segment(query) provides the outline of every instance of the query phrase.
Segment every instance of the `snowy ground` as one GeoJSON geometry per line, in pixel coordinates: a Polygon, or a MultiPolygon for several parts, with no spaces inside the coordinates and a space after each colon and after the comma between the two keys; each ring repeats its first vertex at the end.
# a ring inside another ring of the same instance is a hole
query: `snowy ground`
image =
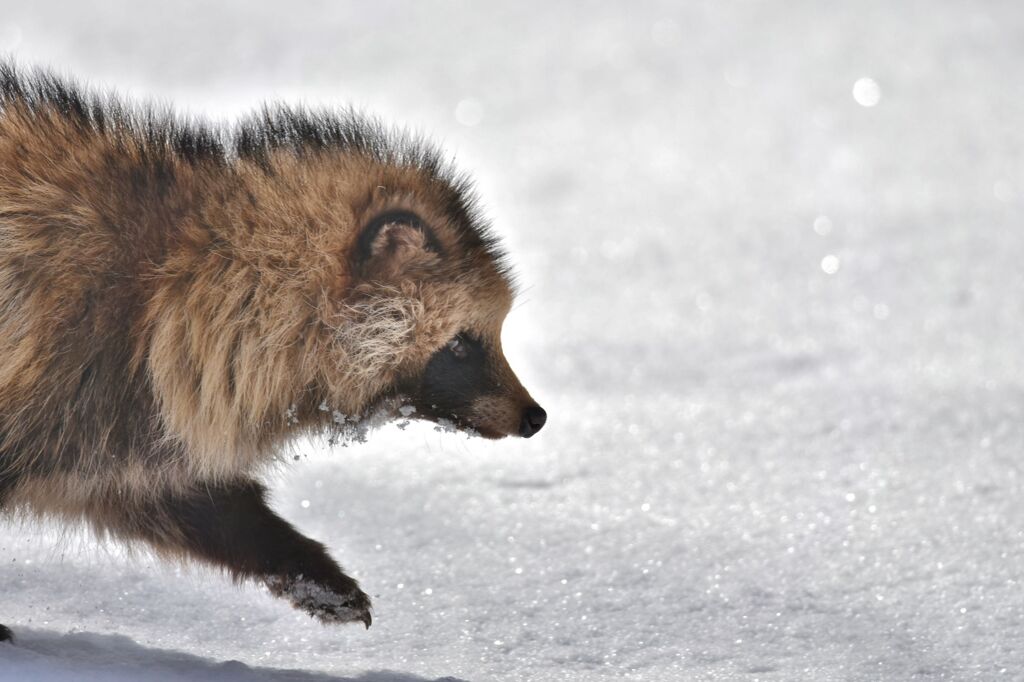
{"type": "Polygon", "coordinates": [[[0,46],[26,62],[52,64],[132,94],[165,97],[195,113],[229,117],[266,98],[358,104],[434,134],[475,174],[491,214],[515,256],[525,291],[505,330],[510,360],[552,417],[537,439],[494,444],[420,429],[382,431],[368,445],[311,453],[273,481],[277,509],[332,550],[376,598],[374,628],[323,628],[252,587],[237,588],[215,573],[163,564],[54,529],[0,526],[0,619],[22,634],[19,646],[0,645],[0,679],[335,680],[418,682],[425,680],[827,680],[1024,678],[1024,152],[1024,6],[1007,2],[807,2],[777,3],[380,3],[234,3],[212,9],[172,2],[143,11],[134,3],[1,3],[0,46]]]}

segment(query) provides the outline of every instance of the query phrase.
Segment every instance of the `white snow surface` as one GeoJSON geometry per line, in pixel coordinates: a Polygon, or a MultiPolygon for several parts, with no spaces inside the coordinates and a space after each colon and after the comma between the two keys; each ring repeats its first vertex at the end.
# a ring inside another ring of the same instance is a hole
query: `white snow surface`
{"type": "Polygon", "coordinates": [[[172,101],[190,113],[229,118],[267,98],[360,106],[435,136],[477,180],[489,214],[508,245],[523,287],[504,334],[509,360],[551,417],[537,438],[496,443],[435,431],[426,424],[384,428],[363,444],[307,451],[270,480],[279,513],[325,544],[375,599],[374,626],[324,627],[252,585],[238,587],[211,570],[165,564],[52,526],[0,525],[0,620],[21,635],[18,645],[0,644],[0,680],[486,680],[871,680],[1024,678],[1024,124],[1024,4],[965,0],[615,3],[487,2],[134,3],[0,2],[0,46],[26,63],[49,64],[130,95],[172,101]]]}

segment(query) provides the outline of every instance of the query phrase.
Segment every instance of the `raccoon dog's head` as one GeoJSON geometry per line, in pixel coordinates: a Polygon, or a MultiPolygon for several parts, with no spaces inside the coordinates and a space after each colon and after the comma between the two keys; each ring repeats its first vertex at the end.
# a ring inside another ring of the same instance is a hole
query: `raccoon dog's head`
{"type": "Polygon", "coordinates": [[[267,108],[238,125],[230,152],[217,146],[215,134],[177,136],[194,161],[175,166],[178,192],[160,191],[179,202],[159,215],[185,213],[152,279],[134,362],[148,368],[167,437],[203,454],[199,465],[223,476],[255,454],[273,449],[302,431],[321,432],[402,398],[415,406],[414,416],[477,431],[486,437],[531,436],[544,426],[546,414],[518,381],[501,352],[501,329],[514,297],[501,249],[476,210],[468,183],[429,145],[352,113],[314,112],[282,106],[267,108]]]}
{"type": "Polygon", "coordinates": [[[355,214],[356,228],[349,252],[352,281],[336,336],[344,367],[362,373],[364,386],[373,386],[374,398],[400,396],[416,407],[413,416],[452,425],[493,439],[511,435],[531,437],[544,426],[547,415],[521,384],[504,357],[501,344],[502,325],[514,298],[501,251],[477,216],[465,183],[439,177],[420,168],[377,168],[377,182],[355,214]]]}

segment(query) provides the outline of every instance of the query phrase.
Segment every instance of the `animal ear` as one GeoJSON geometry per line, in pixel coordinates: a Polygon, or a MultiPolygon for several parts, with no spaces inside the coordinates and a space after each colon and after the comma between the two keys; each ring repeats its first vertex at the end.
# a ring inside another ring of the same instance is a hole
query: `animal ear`
{"type": "Polygon", "coordinates": [[[434,263],[442,254],[442,247],[432,229],[416,213],[403,210],[382,213],[369,222],[361,233],[357,246],[358,269],[366,276],[390,278],[409,271],[419,265],[434,263]]]}

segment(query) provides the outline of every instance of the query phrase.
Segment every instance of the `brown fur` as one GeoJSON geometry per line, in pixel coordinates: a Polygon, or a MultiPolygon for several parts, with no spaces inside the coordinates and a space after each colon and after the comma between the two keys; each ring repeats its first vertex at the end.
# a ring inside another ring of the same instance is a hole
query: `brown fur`
{"type": "Polygon", "coordinates": [[[317,584],[350,589],[344,608],[304,603],[294,577],[336,568],[319,546],[293,532],[283,544],[303,547],[302,569],[260,567],[266,555],[284,549],[248,548],[252,556],[226,555],[212,545],[243,529],[241,517],[198,531],[190,511],[213,500],[216,508],[257,508],[267,524],[285,524],[262,504],[263,490],[251,479],[297,435],[323,430],[332,416],[321,405],[355,416],[416,381],[428,362],[455,334],[470,333],[486,347],[494,388],[453,419],[493,437],[517,432],[523,407],[534,404],[500,355],[500,327],[513,299],[508,277],[495,243],[477,216],[465,182],[444,166],[432,149],[351,114],[334,115],[281,108],[264,110],[230,132],[178,121],[172,115],[85,94],[44,72],[22,77],[10,65],[0,65],[0,506],[87,520],[102,532],[130,540],[141,539],[169,555],[185,555],[223,565],[239,578],[255,576],[323,620],[369,620],[369,602],[340,570],[317,584]],[[427,228],[398,223],[382,226],[365,255],[359,255],[360,238],[371,219],[393,210],[414,213],[427,228]],[[202,548],[193,541],[196,534],[210,539],[202,548]]]}

